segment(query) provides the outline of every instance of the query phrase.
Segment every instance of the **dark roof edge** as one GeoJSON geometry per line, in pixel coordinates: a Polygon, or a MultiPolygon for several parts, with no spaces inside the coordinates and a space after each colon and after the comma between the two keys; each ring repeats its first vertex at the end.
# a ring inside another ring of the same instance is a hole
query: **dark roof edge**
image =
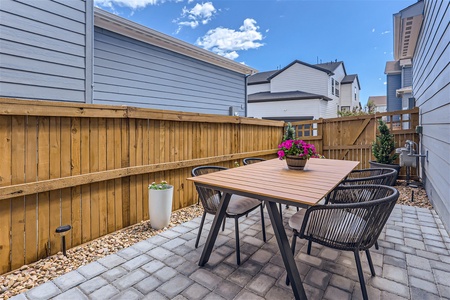
{"type": "Polygon", "coordinates": [[[270,102],[285,101],[291,101],[302,100],[315,99],[327,101],[332,101],[332,99],[322,95],[317,95],[317,97],[312,96],[308,96],[290,97],[282,97],[275,99],[264,99],[248,100],[248,103],[270,102]]]}
{"type": "Polygon", "coordinates": [[[329,75],[334,75],[334,73],[333,72],[323,68],[315,66],[299,60],[295,60],[285,67],[281,69],[277,72],[273,74],[267,78],[269,81],[273,78],[287,69],[293,65],[297,63],[310,67],[314,69],[325,72],[329,75]]]}

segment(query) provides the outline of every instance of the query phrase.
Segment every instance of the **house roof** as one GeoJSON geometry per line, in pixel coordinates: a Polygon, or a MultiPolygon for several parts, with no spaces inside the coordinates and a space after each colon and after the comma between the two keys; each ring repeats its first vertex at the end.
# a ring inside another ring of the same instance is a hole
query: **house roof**
{"type": "Polygon", "coordinates": [[[333,75],[334,73],[330,70],[316,65],[312,65],[302,61],[298,60],[295,60],[289,64],[285,67],[279,70],[274,70],[265,72],[257,73],[253,75],[248,78],[248,83],[249,85],[262,83],[266,83],[270,82],[270,80],[290,67],[295,64],[301,64],[315,69],[320,71],[325,72],[329,75],[333,75]]]}
{"type": "Polygon", "coordinates": [[[275,93],[267,92],[262,92],[248,95],[248,103],[265,102],[269,102],[289,100],[297,100],[318,99],[327,101],[331,101],[332,99],[323,95],[308,93],[300,91],[291,91],[287,92],[279,92],[275,93]]]}
{"type": "Polygon", "coordinates": [[[351,75],[347,75],[342,79],[341,84],[350,84],[354,82],[356,78],[356,82],[357,80],[359,90],[361,89],[358,76],[357,74],[349,74],[351,75]]]}
{"type": "Polygon", "coordinates": [[[342,61],[336,61],[334,62],[330,62],[318,64],[315,64],[315,66],[326,69],[332,72],[333,72],[342,64],[344,71],[346,74],[344,64],[342,61]]]}
{"type": "Polygon", "coordinates": [[[368,98],[368,102],[370,101],[374,102],[373,103],[376,107],[385,106],[387,105],[387,97],[385,96],[371,96],[368,98]]]}
{"type": "Polygon", "coordinates": [[[167,35],[139,24],[105,11],[96,7],[94,10],[94,25],[141,41],[177,53],[202,61],[230,70],[242,74],[253,74],[257,72],[257,70],[219,55],[167,35]]]}
{"type": "Polygon", "coordinates": [[[398,61],[388,61],[387,63],[386,61],[385,71],[384,73],[388,75],[398,74],[402,73],[401,72],[400,62],[398,61]]]}
{"type": "Polygon", "coordinates": [[[398,60],[413,57],[416,46],[423,21],[424,17],[424,0],[420,0],[415,3],[400,11],[400,12],[393,15],[394,31],[394,59],[398,60]]]}
{"type": "Polygon", "coordinates": [[[268,78],[275,73],[279,71],[278,70],[274,70],[272,71],[260,72],[248,77],[247,82],[249,85],[254,84],[265,83],[269,83],[270,80],[268,78]]]}

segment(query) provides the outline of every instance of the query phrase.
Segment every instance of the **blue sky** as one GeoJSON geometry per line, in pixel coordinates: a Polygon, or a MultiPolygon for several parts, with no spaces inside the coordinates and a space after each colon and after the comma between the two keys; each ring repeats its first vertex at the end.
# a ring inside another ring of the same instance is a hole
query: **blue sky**
{"type": "Polygon", "coordinates": [[[361,85],[360,99],[364,106],[369,96],[386,95],[386,90],[384,69],[386,61],[393,60],[393,14],[416,2],[416,0],[363,0],[333,1],[317,0],[313,1],[293,0],[236,0],[206,1],[202,2],[190,0],[93,0],[96,6],[153,29],[245,64],[260,71],[268,71],[283,67],[296,59],[312,64],[337,60],[343,61],[348,74],[358,74],[361,85]]]}

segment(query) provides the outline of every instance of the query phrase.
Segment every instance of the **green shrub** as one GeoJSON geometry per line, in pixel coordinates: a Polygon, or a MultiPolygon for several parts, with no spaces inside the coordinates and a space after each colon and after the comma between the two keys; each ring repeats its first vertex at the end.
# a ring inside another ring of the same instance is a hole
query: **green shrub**
{"type": "Polygon", "coordinates": [[[386,124],[386,123],[379,119],[379,123],[378,130],[380,134],[376,136],[376,140],[372,145],[372,152],[376,160],[376,162],[386,164],[392,164],[397,158],[399,154],[393,153],[395,150],[395,143],[394,138],[392,134],[391,135],[389,129],[386,124]]]}

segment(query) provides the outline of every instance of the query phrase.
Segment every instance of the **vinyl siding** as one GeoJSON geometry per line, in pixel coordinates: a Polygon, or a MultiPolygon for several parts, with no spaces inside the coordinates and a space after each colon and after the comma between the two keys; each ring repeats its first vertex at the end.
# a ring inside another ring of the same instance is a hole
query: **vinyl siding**
{"type": "Polygon", "coordinates": [[[321,115],[320,103],[325,101],[317,99],[318,100],[302,100],[280,101],[267,102],[253,103],[248,103],[248,113],[249,117],[263,118],[264,117],[282,117],[305,116],[314,116],[314,119],[318,119],[321,115]]]}
{"type": "Polygon", "coordinates": [[[400,88],[401,88],[401,74],[397,74],[395,75],[387,75],[387,111],[392,111],[401,110],[402,104],[401,98],[397,98],[396,95],[396,90],[400,88]]]}
{"type": "Polygon", "coordinates": [[[248,95],[261,92],[269,92],[270,90],[270,83],[263,83],[261,84],[248,85],[247,88],[247,93],[248,95]]]}
{"type": "Polygon", "coordinates": [[[412,86],[412,68],[410,67],[406,67],[402,69],[402,87],[407,87],[412,86]]]}
{"type": "Polygon", "coordinates": [[[91,102],[92,66],[91,62],[92,54],[90,50],[92,35],[92,22],[86,21],[92,18],[93,8],[93,0],[85,1],[80,0],[68,1],[49,1],[2,0],[0,7],[0,44],[0,96],[6,97],[81,102],[91,102]]]}
{"type": "Polygon", "coordinates": [[[328,84],[327,86],[329,76],[325,72],[297,63],[285,70],[275,77],[271,79],[271,92],[274,93],[278,92],[295,91],[297,90],[327,96],[328,94],[328,84]]]}
{"type": "Polygon", "coordinates": [[[245,114],[245,76],[240,74],[163,49],[95,26],[94,53],[94,103],[103,104],[124,105],[171,110],[228,115],[230,106],[234,106],[241,116],[245,114]]]}
{"type": "Polygon", "coordinates": [[[429,198],[448,230],[450,230],[450,136],[450,68],[449,64],[450,50],[449,43],[450,31],[449,26],[450,16],[449,1],[425,1],[424,16],[424,21],[413,61],[413,94],[416,99],[416,104],[420,110],[420,121],[423,128],[423,134],[421,140],[421,153],[428,153],[428,159],[422,160],[422,175],[429,198]]]}

